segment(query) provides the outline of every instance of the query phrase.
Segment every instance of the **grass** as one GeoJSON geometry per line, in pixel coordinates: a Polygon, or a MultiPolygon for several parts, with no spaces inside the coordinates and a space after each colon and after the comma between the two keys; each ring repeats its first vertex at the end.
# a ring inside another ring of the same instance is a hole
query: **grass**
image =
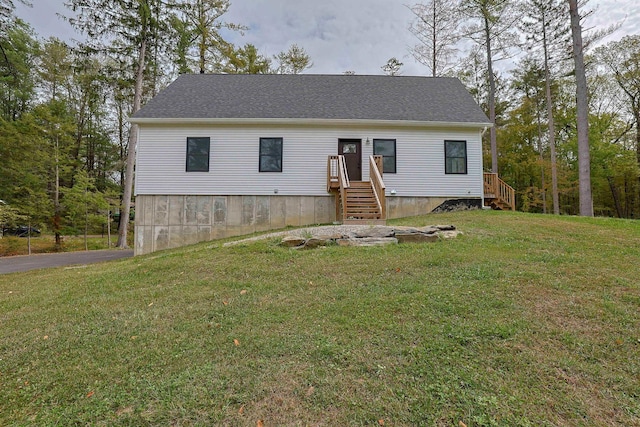
{"type": "Polygon", "coordinates": [[[516,213],[475,211],[418,217],[393,223],[416,225],[453,223],[466,234],[455,239],[431,244],[357,248],[334,246],[305,252],[282,248],[273,239],[224,248],[217,241],[101,265],[88,269],[58,269],[0,276],[0,425],[255,425],[262,419],[265,426],[295,425],[476,426],[640,425],[640,223],[622,220],[546,216],[516,213]]]}
{"type": "MultiPolygon", "coordinates": [[[[9,256],[24,255],[28,255],[28,239],[23,237],[5,236],[0,239],[0,257],[9,256]]],[[[55,243],[55,239],[53,235],[44,235],[31,238],[31,249],[32,253],[49,253],[56,252],[55,243]]],[[[62,252],[81,251],[85,251],[85,242],[83,236],[63,236],[62,252]]],[[[89,250],[94,250],[109,249],[108,240],[106,236],[102,237],[98,236],[89,236],[87,240],[87,245],[89,250]]],[[[118,238],[117,234],[111,236],[111,248],[114,248],[118,238]]],[[[132,245],[133,239],[127,239],[132,245]]]]}

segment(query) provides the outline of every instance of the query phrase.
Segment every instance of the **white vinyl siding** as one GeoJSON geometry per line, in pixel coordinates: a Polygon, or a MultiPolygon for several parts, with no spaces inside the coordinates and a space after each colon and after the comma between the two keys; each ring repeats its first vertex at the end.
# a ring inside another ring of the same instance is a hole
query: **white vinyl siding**
{"type": "Polygon", "coordinates": [[[373,143],[366,145],[366,139],[396,139],[396,174],[383,175],[388,193],[394,189],[397,196],[426,197],[482,197],[483,186],[480,129],[368,128],[347,126],[334,128],[315,126],[164,126],[140,125],[136,174],[136,194],[143,195],[274,195],[300,195],[319,196],[326,195],[327,156],[338,154],[338,139],[361,139],[363,155],[362,164],[362,179],[369,180],[369,156],[373,154],[373,143]],[[187,137],[210,137],[210,158],[209,173],[185,173],[185,155],[184,142],[187,137]],[[283,137],[283,171],[279,173],[259,173],[260,138],[273,136],[283,137]],[[446,175],[443,146],[445,140],[466,140],[468,173],[464,175],[446,175]]]}

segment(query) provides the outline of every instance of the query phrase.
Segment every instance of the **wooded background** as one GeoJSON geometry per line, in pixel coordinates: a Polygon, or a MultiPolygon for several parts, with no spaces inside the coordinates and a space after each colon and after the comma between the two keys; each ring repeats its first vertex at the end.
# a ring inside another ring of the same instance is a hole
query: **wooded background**
{"type": "MultiPolygon", "coordinates": [[[[127,214],[133,178],[136,129],[126,119],[180,73],[300,73],[312,68],[312,58],[297,44],[272,57],[260,53],[260,45],[234,46],[222,37],[230,31],[248,31],[244,24],[225,21],[229,0],[67,0],[67,20],[78,31],[80,42],[72,44],[53,38],[41,39],[29,24],[16,17],[12,0],[0,0],[0,225],[9,226],[33,224],[59,236],[91,231],[105,224],[109,212],[127,214]]],[[[581,208],[578,128],[579,56],[584,54],[588,127],[584,126],[587,148],[589,188],[593,199],[586,202],[596,215],[630,218],[640,217],[640,36],[634,34],[600,46],[597,42],[617,28],[581,32],[590,15],[588,4],[567,0],[431,0],[409,6],[415,18],[405,26],[416,38],[409,51],[425,68],[425,75],[459,77],[496,126],[485,133],[485,165],[516,189],[518,210],[553,214],[590,214],[581,208]]],[[[395,57],[379,67],[390,79],[402,74],[402,63],[395,57]]],[[[122,221],[119,246],[126,245],[126,221],[122,221]]]]}

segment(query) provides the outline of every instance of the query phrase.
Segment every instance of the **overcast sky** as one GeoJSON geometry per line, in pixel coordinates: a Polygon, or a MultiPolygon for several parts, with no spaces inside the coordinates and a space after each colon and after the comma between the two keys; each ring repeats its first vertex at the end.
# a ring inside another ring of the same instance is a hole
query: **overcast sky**
{"type": "MultiPolygon", "coordinates": [[[[225,16],[226,21],[250,27],[243,37],[234,34],[228,39],[237,45],[252,43],[265,55],[270,56],[287,49],[293,42],[303,47],[311,56],[314,66],[307,72],[317,74],[340,74],[347,70],[354,71],[358,74],[382,74],[381,67],[392,57],[396,57],[405,64],[402,70],[404,75],[428,75],[428,69],[415,61],[408,53],[408,47],[415,44],[414,38],[407,28],[413,16],[405,4],[415,4],[415,0],[231,0],[231,8],[225,16]]],[[[70,15],[70,11],[64,7],[64,0],[31,0],[34,6],[30,8],[18,5],[17,14],[33,26],[40,38],[55,36],[67,41],[78,37],[66,22],[58,18],[56,14],[70,15]]],[[[590,7],[597,7],[597,12],[587,21],[588,27],[604,27],[617,22],[623,22],[621,29],[608,39],[618,39],[627,34],[640,34],[640,0],[591,0],[590,7]]]]}

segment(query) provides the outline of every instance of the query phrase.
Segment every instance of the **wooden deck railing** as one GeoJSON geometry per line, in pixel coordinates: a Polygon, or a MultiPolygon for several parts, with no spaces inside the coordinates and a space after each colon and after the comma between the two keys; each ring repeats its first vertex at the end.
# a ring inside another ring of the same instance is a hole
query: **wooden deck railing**
{"type": "Polygon", "coordinates": [[[348,174],[343,154],[338,157],[338,176],[340,187],[339,186],[342,209],[342,215],[343,221],[347,216],[347,189],[350,185],[348,174]]]}
{"type": "Polygon", "coordinates": [[[376,156],[371,155],[370,158],[370,163],[369,172],[371,185],[380,211],[382,220],[386,220],[386,200],[385,191],[386,187],[382,178],[383,174],[382,170],[383,161],[383,157],[378,155],[376,156]]]}
{"type": "Polygon", "coordinates": [[[484,173],[484,197],[490,199],[496,199],[511,208],[511,210],[515,210],[515,190],[504,181],[498,177],[498,174],[492,173],[484,173]]]}
{"type": "Polygon", "coordinates": [[[329,192],[333,189],[337,189],[338,191],[339,198],[336,199],[336,217],[346,218],[346,190],[350,187],[350,183],[343,154],[342,155],[332,155],[328,157],[327,170],[327,191],[329,192]]]}
{"type": "Polygon", "coordinates": [[[339,156],[337,155],[331,155],[328,157],[327,168],[327,192],[331,192],[332,189],[336,189],[340,187],[338,169],[339,164],[338,160],[339,156]]]}

